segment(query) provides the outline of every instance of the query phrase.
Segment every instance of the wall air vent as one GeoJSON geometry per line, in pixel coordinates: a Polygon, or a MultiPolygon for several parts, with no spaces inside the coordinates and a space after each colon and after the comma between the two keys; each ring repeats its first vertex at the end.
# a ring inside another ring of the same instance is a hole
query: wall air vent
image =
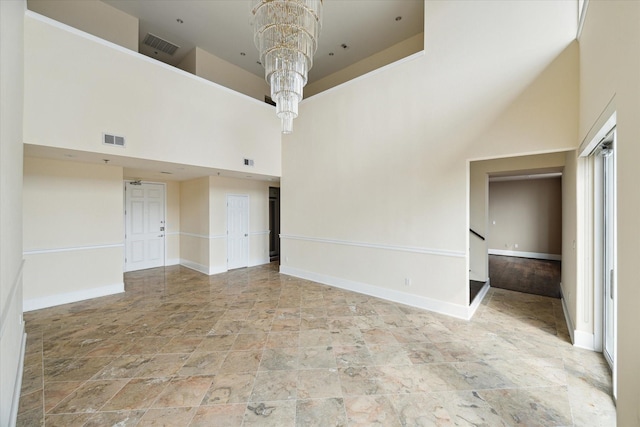
{"type": "Polygon", "coordinates": [[[244,165],[247,166],[254,166],[254,161],[253,159],[249,159],[245,158],[244,161],[244,165]]]}
{"type": "Polygon", "coordinates": [[[125,138],[122,136],[117,136],[112,134],[108,134],[104,133],[103,136],[103,144],[108,145],[121,147],[125,147],[125,138]]]}
{"type": "Polygon", "coordinates": [[[180,47],[170,42],[152,34],[148,33],[143,40],[143,44],[148,46],[152,48],[157,51],[165,53],[169,55],[173,55],[180,47]]]}

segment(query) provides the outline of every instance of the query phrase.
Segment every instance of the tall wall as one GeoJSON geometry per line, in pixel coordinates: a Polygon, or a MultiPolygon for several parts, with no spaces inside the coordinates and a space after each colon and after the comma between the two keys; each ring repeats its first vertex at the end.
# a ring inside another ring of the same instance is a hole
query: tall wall
{"type": "Polygon", "coordinates": [[[215,273],[210,264],[210,231],[209,184],[209,177],[203,177],[180,182],[180,263],[188,267],[207,274],[215,273]]]}
{"type": "Polygon", "coordinates": [[[24,299],[25,311],[37,309],[124,291],[123,276],[124,244],[122,168],[118,167],[38,158],[25,158],[24,166],[23,209],[24,233],[23,243],[25,260],[24,277],[24,299]]]}
{"type": "Polygon", "coordinates": [[[138,19],[99,0],[27,0],[28,9],[73,27],[137,52],[139,37],[139,24],[138,19]]]}
{"type": "Polygon", "coordinates": [[[640,77],[640,2],[630,1],[590,1],[585,22],[580,40],[580,107],[579,140],[587,139],[602,126],[607,117],[601,117],[607,106],[611,101],[617,114],[617,169],[616,173],[617,193],[617,278],[616,285],[618,306],[617,355],[617,426],[640,426],[640,344],[637,327],[640,323],[640,311],[637,307],[640,296],[640,288],[636,269],[640,236],[640,193],[637,187],[640,180],[640,170],[637,166],[640,153],[640,77]]]}
{"type": "Polygon", "coordinates": [[[575,5],[569,2],[466,2],[430,1],[425,4],[425,55],[352,81],[337,90],[316,95],[302,103],[294,134],[283,137],[282,271],[468,318],[469,160],[568,150],[575,148],[577,123],[578,59],[575,37],[575,5]]]}
{"type": "Polygon", "coordinates": [[[280,124],[269,105],[134,52],[117,47],[29,12],[26,19],[25,48],[28,53],[25,58],[25,143],[140,159],[154,160],[235,171],[245,171],[244,158],[254,159],[253,175],[281,176],[280,124]],[[126,136],[126,148],[101,145],[102,132],[126,136]]]}
{"type": "Polygon", "coordinates": [[[14,424],[17,415],[22,369],[24,358],[24,327],[22,319],[23,267],[22,244],[22,218],[23,98],[23,63],[24,49],[23,40],[24,14],[27,6],[24,0],[0,1],[0,193],[0,275],[0,425],[6,426],[14,424]]]}
{"type": "Polygon", "coordinates": [[[489,225],[488,240],[489,252],[500,254],[506,251],[515,256],[520,256],[547,259],[557,259],[562,253],[562,192],[561,179],[557,178],[489,182],[489,225]]]}

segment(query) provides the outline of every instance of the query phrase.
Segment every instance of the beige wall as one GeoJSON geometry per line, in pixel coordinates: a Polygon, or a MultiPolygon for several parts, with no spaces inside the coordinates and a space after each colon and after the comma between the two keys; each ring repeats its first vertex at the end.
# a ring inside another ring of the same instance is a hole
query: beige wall
{"type": "Polygon", "coordinates": [[[617,396],[617,426],[640,426],[640,343],[638,337],[640,289],[636,267],[638,260],[638,243],[640,239],[640,194],[637,187],[640,180],[640,170],[637,165],[640,154],[640,120],[640,25],[640,1],[590,1],[583,30],[580,40],[580,110],[579,135],[580,141],[588,136],[590,130],[596,131],[603,125],[600,115],[612,99],[617,113],[617,170],[616,174],[617,190],[617,248],[618,260],[617,285],[618,299],[617,396]]]}
{"type": "Polygon", "coordinates": [[[196,58],[197,48],[194,48],[186,54],[182,60],[177,66],[179,68],[192,74],[196,74],[196,58]]]}
{"type": "Polygon", "coordinates": [[[109,5],[98,0],[28,0],[27,5],[30,10],[124,47],[137,52],[139,37],[138,31],[139,25],[138,19],[109,5]]]}
{"type": "Polygon", "coordinates": [[[264,103],[265,95],[270,95],[270,88],[263,77],[259,77],[204,50],[198,47],[194,47],[183,59],[177,66],[181,69],[256,99],[264,103]]]}
{"type": "Polygon", "coordinates": [[[180,252],[181,264],[205,273],[209,274],[210,265],[209,254],[209,239],[210,235],[209,216],[209,182],[207,177],[180,182],[180,252]]]}
{"type": "Polygon", "coordinates": [[[213,176],[180,182],[180,217],[181,221],[180,238],[180,251],[181,263],[186,266],[208,274],[213,274],[227,271],[227,195],[249,195],[249,266],[264,264],[269,262],[268,189],[271,183],[267,181],[257,181],[213,176]]]}
{"type": "Polygon", "coordinates": [[[255,175],[281,176],[280,125],[271,106],[193,76],[183,71],[138,54],[118,49],[39,20],[37,16],[29,14],[26,19],[25,45],[29,52],[25,62],[25,142],[31,144],[160,161],[236,171],[245,171],[244,158],[254,159],[255,164],[251,172],[255,175]],[[112,147],[101,144],[103,131],[126,137],[127,148],[112,147]]]}
{"type": "Polygon", "coordinates": [[[304,89],[304,96],[307,98],[372,71],[421,51],[424,49],[424,32],[414,36],[360,61],[321,79],[307,85],[304,89]]]}
{"type": "Polygon", "coordinates": [[[489,182],[489,230],[487,234],[489,251],[493,250],[530,253],[526,256],[535,257],[532,253],[544,255],[561,255],[562,249],[562,187],[560,178],[522,180],[489,182]]]}
{"type": "MultiPolygon", "coordinates": [[[[502,158],[470,162],[469,171],[470,175],[469,194],[469,227],[486,238],[490,232],[489,211],[489,183],[488,178],[489,174],[521,173],[525,171],[557,171],[564,166],[565,155],[563,152],[502,158]]],[[[470,273],[473,280],[487,281],[488,276],[488,240],[481,241],[470,234],[470,273]]]]}
{"type": "MultiPolygon", "coordinates": [[[[269,262],[269,187],[274,185],[270,182],[227,178],[214,176],[209,178],[210,182],[210,203],[211,213],[210,217],[211,231],[212,236],[225,236],[227,229],[227,212],[226,203],[228,195],[249,195],[249,266],[261,265],[269,262]]],[[[211,246],[211,265],[224,266],[225,271],[227,254],[226,239],[212,239],[211,246]]]]}
{"type": "Polygon", "coordinates": [[[123,282],[123,211],[122,168],[118,167],[36,158],[25,158],[24,167],[23,210],[24,232],[23,242],[25,259],[24,286],[25,310],[31,310],[118,292],[124,291],[123,282]]]}
{"type": "Polygon", "coordinates": [[[166,231],[165,235],[166,249],[166,265],[175,265],[180,263],[180,182],[169,181],[165,183],[166,185],[166,231]]]}
{"type": "Polygon", "coordinates": [[[24,327],[22,319],[23,269],[22,242],[22,166],[23,150],[22,146],[23,134],[23,61],[24,53],[23,42],[24,12],[27,4],[22,0],[2,0],[0,4],[0,94],[0,175],[0,285],[0,425],[13,425],[17,415],[20,377],[22,373],[19,368],[24,352],[24,327]]]}
{"type": "Polygon", "coordinates": [[[249,96],[258,100],[264,103],[265,95],[270,95],[270,88],[263,77],[259,77],[208,52],[200,48],[196,47],[196,54],[195,63],[196,69],[195,74],[199,76],[231,89],[249,96]]]}
{"type": "Polygon", "coordinates": [[[359,78],[334,90],[307,99],[301,107],[294,134],[283,137],[282,271],[377,293],[457,314],[468,305],[469,180],[468,160],[569,150],[575,148],[577,123],[578,57],[575,42],[575,5],[568,2],[429,2],[425,3],[425,55],[359,78]],[[405,286],[405,278],[411,278],[411,286],[405,286]]]}

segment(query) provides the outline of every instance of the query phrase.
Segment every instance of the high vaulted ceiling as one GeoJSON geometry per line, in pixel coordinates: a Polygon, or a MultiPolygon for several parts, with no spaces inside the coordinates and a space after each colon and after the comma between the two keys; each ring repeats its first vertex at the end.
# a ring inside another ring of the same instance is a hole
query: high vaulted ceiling
{"type": "MultiPolygon", "coordinates": [[[[262,67],[258,62],[259,56],[253,41],[253,29],[251,25],[251,0],[102,0],[106,3],[139,19],[140,52],[176,66],[190,50],[197,46],[260,77],[265,73],[262,67]],[[142,42],[147,32],[180,46],[173,56],[161,53],[156,53],[142,42]]],[[[423,31],[424,13],[424,0],[324,0],[323,15],[323,26],[318,49],[308,82],[316,81],[423,31]]]]}

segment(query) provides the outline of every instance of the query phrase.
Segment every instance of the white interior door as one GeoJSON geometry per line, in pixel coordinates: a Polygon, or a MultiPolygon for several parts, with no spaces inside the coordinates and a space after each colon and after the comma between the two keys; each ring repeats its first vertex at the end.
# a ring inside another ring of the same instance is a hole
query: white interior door
{"type": "Polygon", "coordinates": [[[247,267],[249,258],[249,197],[245,195],[227,195],[227,241],[228,269],[247,267]]]}
{"type": "Polygon", "coordinates": [[[131,182],[125,182],[125,244],[126,248],[125,261],[125,271],[131,271],[164,266],[165,240],[165,189],[163,184],[131,182]]]}

